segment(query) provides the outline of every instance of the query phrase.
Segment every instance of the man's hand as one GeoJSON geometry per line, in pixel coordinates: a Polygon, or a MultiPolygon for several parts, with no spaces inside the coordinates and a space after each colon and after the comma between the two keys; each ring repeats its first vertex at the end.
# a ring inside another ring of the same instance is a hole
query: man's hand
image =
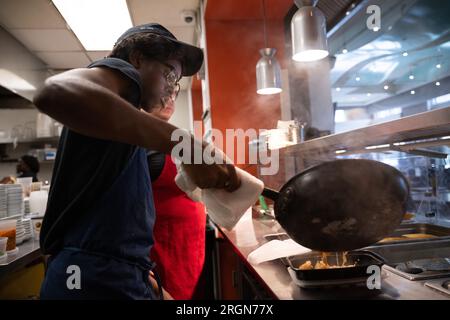
{"type": "Polygon", "coordinates": [[[195,157],[191,158],[193,164],[182,163],[182,165],[187,174],[190,178],[199,188],[204,189],[212,188],[223,189],[229,192],[233,192],[240,187],[241,183],[240,179],[232,162],[223,151],[204,141],[200,141],[193,139],[192,142],[192,155],[199,151],[195,148],[201,148],[203,156],[205,154],[205,150],[208,149],[207,155],[208,153],[212,158],[208,159],[210,164],[203,163],[197,164],[195,162],[195,157]]]}
{"type": "MultiPolygon", "coordinates": [[[[148,278],[153,288],[155,295],[159,296],[160,294],[158,285],[156,280],[154,277],[154,273],[151,271],[150,270],[148,278]]],[[[163,297],[164,300],[174,300],[172,296],[163,288],[160,289],[162,289],[163,297]]]]}
{"type": "Polygon", "coordinates": [[[183,164],[183,168],[192,180],[198,187],[203,189],[212,188],[224,189],[228,191],[228,192],[232,192],[239,188],[241,183],[239,178],[237,175],[234,165],[230,164],[183,164]]]}

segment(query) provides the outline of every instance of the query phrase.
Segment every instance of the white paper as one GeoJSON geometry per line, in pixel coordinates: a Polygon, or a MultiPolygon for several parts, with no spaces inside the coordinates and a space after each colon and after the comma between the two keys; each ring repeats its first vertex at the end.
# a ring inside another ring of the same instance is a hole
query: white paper
{"type": "Polygon", "coordinates": [[[266,261],[269,261],[281,258],[298,255],[310,252],[313,250],[302,246],[291,239],[286,240],[273,240],[266,243],[252,252],[248,256],[248,260],[251,264],[256,265],[266,261]]]}

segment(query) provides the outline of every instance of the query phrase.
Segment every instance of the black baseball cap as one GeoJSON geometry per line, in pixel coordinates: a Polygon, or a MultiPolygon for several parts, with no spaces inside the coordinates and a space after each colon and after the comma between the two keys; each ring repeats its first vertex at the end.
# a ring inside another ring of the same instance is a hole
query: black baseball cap
{"type": "Polygon", "coordinates": [[[136,26],[129,29],[120,36],[116,42],[115,46],[116,45],[125,39],[132,35],[142,33],[149,33],[156,34],[169,40],[174,43],[178,45],[181,52],[182,76],[189,76],[193,75],[198,72],[201,67],[203,63],[203,51],[199,48],[178,40],[172,33],[161,25],[156,23],[149,23],[142,25],[136,26]]]}

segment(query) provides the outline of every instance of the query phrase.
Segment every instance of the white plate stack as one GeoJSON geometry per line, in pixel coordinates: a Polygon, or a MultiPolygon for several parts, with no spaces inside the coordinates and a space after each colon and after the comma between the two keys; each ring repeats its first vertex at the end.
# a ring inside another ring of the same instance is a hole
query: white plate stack
{"type": "Polygon", "coordinates": [[[11,217],[17,215],[21,215],[23,212],[23,199],[22,186],[19,184],[9,184],[11,185],[6,185],[7,199],[8,217],[11,217]]]}
{"type": "Polygon", "coordinates": [[[16,221],[16,245],[20,245],[24,241],[26,236],[26,232],[23,224],[22,223],[21,219],[20,219],[16,221]]]}
{"type": "Polygon", "coordinates": [[[29,197],[25,197],[27,198],[24,198],[24,214],[29,214],[31,213],[30,208],[30,206],[29,197]]]}
{"type": "Polygon", "coordinates": [[[32,223],[30,218],[24,218],[20,220],[22,221],[21,222],[25,231],[24,241],[25,241],[32,238],[33,236],[32,223]]]}
{"type": "Polygon", "coordinates": [[[6,217],[8,212],[7,209],[7,196],[6,189],[7,185],[3,184],[0,184],[0,219],[6,217]]]}

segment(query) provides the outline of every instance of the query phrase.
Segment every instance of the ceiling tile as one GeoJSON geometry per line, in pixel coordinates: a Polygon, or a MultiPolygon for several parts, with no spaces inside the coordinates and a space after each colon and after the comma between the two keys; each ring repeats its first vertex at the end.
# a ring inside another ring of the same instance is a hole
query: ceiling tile
{"type": "Polygon", "coordinates": [[[159,1],[137,0],[128,0],[129,10],[135,25],[153,22],[161,23],[165,26],[186,26],[181,14],[182,10],[191,10],[196,11],[199,7],[199,0],[169,0],[159,1]]]}
{"type": "Polygon", "coordinates": [[[11,29],[10,32],[31,51],[79,51],[84,50],[73,33],[66,29],[11,29]]]}
{"type": "Polygon", "coordinates": [[[0,0],[0,24],[9,29],[15,28],[42,29],[62,28],[66,28],[66,23],[62,16],[59,13],[50,0],[0,0]]]}
{"type": "Polygon", "coordinates": [[[61,69],[65,69],[85,67],[90,63],[90,61],[87,56],[84,52],[36,52],[36,55],[44,61],[50,68],[61,69]]]}
{"type": "Polygon", "coordinates": [[[167,26],[167,29],[173,33],[178,40],[186,42],[192,44],[196,44],[194,43],[195,37],[195,28],[193,27],[177,27],[167,26]]]}

